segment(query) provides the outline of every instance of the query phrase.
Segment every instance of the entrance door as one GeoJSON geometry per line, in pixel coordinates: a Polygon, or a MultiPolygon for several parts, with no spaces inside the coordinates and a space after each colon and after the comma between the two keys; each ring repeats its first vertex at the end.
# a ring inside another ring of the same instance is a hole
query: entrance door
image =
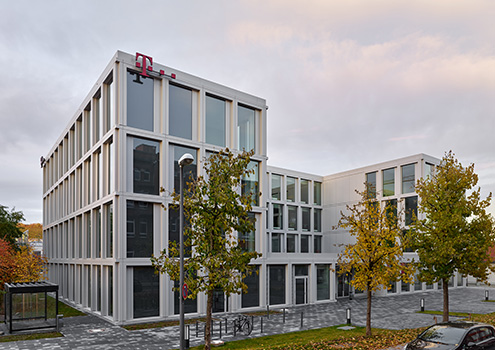
{"type": "Polygon", "coordinates": [[[295,304],[307,304],[308,277],[306,276],[296,276],[295,279],[295,304]]]}

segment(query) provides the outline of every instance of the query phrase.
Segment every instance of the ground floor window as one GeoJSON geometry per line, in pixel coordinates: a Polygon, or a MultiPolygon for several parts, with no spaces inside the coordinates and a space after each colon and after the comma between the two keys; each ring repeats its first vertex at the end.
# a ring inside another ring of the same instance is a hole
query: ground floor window
{"type": "MultiPolygon", "coordinates": [[[[180,298],[182,297],[179,293],[179,281],[174,281],[174,314],[179,314],[180,312],[180,298]]],[[[184,300],[184,313],[196,313],[197,311],[197,299],[192,299],[188,298],[184,300]]]]}
{"type": "Polygon", "coordinates": [[[133,318],[137,318],[159,316],[159,276],[154,273],[154,267],[148,266],[133,267],[133,318]]]}
{"type": "Polygon", "coordinates": [[[286,269],[285,265],[270,265],[269,268],[269,305],[285,304],[286,286],[286,278],[285,269],[286,269]]]}
{"type": "Polygon", "coordinates": [[[259,266],[256,266],[253,270],[251,275],[247,276],[243,282],[248,286],[247,292],[242,292],[242,308],[259,306],[259,266]]]}
{"type": "Polygon", "coordinates": [[[330,272],[329,265],[316,265],[317,285],[317,300],[326,300],[330,299],[330,272]]]}

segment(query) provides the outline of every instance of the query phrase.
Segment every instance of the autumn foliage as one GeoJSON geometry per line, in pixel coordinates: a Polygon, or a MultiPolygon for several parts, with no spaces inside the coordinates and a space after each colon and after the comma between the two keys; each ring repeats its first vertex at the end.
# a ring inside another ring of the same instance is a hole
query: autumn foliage
{"type": "Polygon", "coordinates": [[[20,223],[17,225],[24,233],[27,229],[29,232],[29,239],[35,239],[39,240],[43,238],[42,233],[43,229],[42,224],[38,223],[28,224],[24,224],[20,223]]]}

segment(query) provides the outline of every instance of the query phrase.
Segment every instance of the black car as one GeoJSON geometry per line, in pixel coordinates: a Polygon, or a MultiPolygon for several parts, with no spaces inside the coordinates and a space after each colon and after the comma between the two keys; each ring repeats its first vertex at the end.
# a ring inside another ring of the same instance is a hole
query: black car
{"type": "Polygon", "coordinates": [[[480,349],[489,350],[495,350],[495,328],[487,324],[462,321],[454,321],[436,324],[430,327],[423,332],[414,340],[405,346],[404,350],[434,349],[439,350],[476,350],[480,349]]]}

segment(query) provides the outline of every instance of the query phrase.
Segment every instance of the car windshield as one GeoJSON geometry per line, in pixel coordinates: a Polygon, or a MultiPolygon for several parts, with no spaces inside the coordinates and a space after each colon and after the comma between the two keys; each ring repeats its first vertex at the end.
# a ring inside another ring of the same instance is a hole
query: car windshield
{"type": "Polygon", "coordinates": [[[464,334],[466,330],[465,329],[446,326],[444,325],[437,325],[429,328],[419,336],[420,339],[431,342],[447,344],[451,345],[455,345],[460,343],[464,334]]]}

